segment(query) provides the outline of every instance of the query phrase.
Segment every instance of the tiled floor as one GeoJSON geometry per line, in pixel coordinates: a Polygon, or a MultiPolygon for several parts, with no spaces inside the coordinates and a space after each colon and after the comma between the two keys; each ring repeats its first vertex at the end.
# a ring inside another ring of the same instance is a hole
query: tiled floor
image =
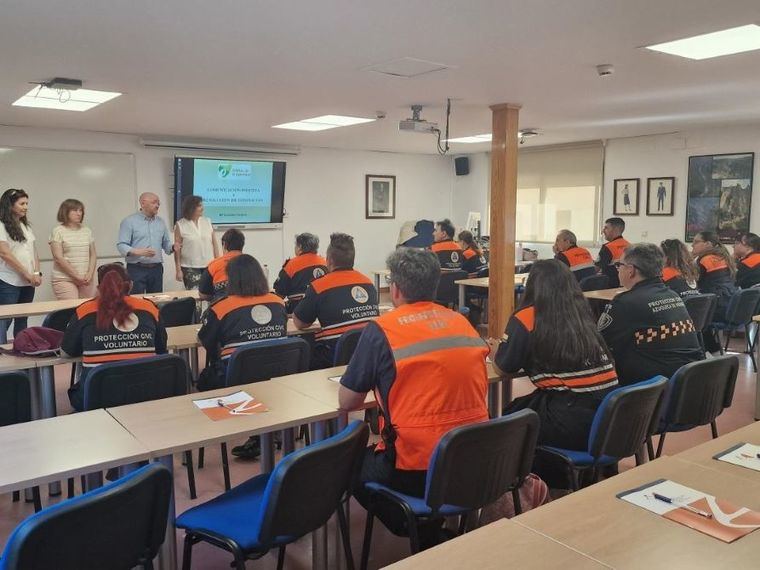
{"type": "MultiPolygon", "coordinates": [[[[189,499],[187,479],[184,469],[179,461],[175,461],[175,487],[178,513],[222,493],[223,485],[219,448],[206,449],[206,468],[196,471],[196,481],[199,497],[194,502],[189,499]]],[[[748,356],[739,355],[741,366],[733,404],[717,421],[720,434],[726,433],[753,421],[755,378],[748,356]]],[[[393,536],[380,525],[376,523],[370,567],[378,568],[409,555],[408,543],[405,539],[393,536]]],[[[17,523],[33,512],[31,504],[13,503],[9,494],[0,498],[0,538],[4,542],[17,523]]],[[[228,568],[232,557],[217,549],[201,544],[195,547],[193,565],[195,569],[219,569],[228,568]]],[[[663,453],[673,454],[710,439],[710,427],[702,427],[691,431],[669,435],[663,453]]],[[[286,568],[311,568],[311,540],[307,537],[287,548],[286,568]]],[[[354,502],[351,509],[351,533],[355,559],[359,558],[365,518],[363,509],[354,502]]],[[[234,458],[231,462],[231,473],[233,485],[241,482],[258,473],[258,461],[241,461],[234,458]]],[[[59,414],[69,413],[70,409],[66,394],[69,378],[69,367],[60,367],[56,372],[56,378],[59,414]]],[[[260,560],[247,563],[249,568],[276,568],[276,553],[271,553],[260,560]]],[[[335,529],[331,528],[329,541],[331,568],[335,567],[335,529]]],[[[515,397],[531,390],[529,383],[516,382],[514,389],[515,397]]],[[[43,503],[50,504],[57,502],[61,498],[47,498],[43,490],[43,503]]],[[[621,468],[630,468],[632,461],[627,461],[621,468]]],[[[181,535],[177,545],[181,556],[181,535]]],[[[737,349],[741,342],[736,341],[737,349]]]]}

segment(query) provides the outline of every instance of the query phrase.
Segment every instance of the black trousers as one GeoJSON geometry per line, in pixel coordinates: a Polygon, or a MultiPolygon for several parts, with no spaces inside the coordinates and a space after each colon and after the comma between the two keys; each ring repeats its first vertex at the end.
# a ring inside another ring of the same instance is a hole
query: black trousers
{"type": "Polygon", "coordinates": [[[130,278],[134,282],[131,293],[135,294],[152,293],[158,293],[163,291],[163,264],[159,263],[154,265],[148,266],[131,263],[127,265],[127,272],[130,278]]]}

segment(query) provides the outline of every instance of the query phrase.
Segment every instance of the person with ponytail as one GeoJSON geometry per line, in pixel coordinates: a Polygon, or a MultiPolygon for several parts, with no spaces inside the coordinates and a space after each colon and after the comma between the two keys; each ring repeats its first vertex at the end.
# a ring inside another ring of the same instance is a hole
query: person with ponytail
{"type": "Polygon", "coordinates": [[[604,396],[619,383],[612,358],[594,320],[590,307],[570,269],[560,261],[554,259],[535,262],[530,272],[520,308],[510,318],[501,341],[491,341],[495,365],[501,370],[510,374],[524,369],[537,390],[530,394],[515,399],[504,408],[505,414],[528,408],[537,412],[540,418],[539,444],[579,450],[586,449],[590,430],[595,413],[604,396]]]}
{"type": "Polygon", "coordinates": [[[167,352],[167,335],[159,315],[159,310],[153,302],[143,298],[129,295],[132,283],[124,267],[118,264],[109,264],[98,269],[98,293],[96,297],[81,304],[76,310],[64,334],[61,349],[69,356],[82,356],[82,371],[78,381],[69,391],[69,399],[75,410],[82,411],[84,403],[84,383],[91,370],[101,364],[148,357],[167,352]]]}
{"type": "Polygon", "coordinates": [[[700,291],[695,287],[699,274],[693,259],[689,253],[686,245],[677,239],[667,239],[661,242],[660,247],[664,255],[664,267],[662,273],[662,280],[666,286],[684,298],[686,297],[700,294],[700,291]]]}
{"type": "Polygon", "coordinates": [[[463,250],[463,255],[462,270],[466,271],[469,277],[477,277],[480,271],[488,267],[488,264],[484,255],[474,238],[473,233],[467,230],[463,230],[457,235],[459,245],[463,250]]]}
{"type": "MultiPolygon", "coordinates": [[[[8,189],[0,197],[0,305],[33,302],[35,290],[42,282],[39,259],[35,247],[35,238],[27,217],[29,202],[29,195],[23,189],[8,189]]],[[[14,336],[27,327],[27,317],[15,317],[14,322],[14,336]]],[[[10,319],[0,321],[1,334],[4,338],[10,324],[10,319]]]]}

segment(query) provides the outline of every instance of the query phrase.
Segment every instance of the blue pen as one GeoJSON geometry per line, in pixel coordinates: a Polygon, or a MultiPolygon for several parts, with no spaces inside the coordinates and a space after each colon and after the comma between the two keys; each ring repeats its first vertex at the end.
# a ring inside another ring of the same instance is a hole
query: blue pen
{"type": "Polygon", "coordinates": [[[654,498],[663,502],[674,505],[679,508],[681,508],[698,515],[707,518],[712,518],[712,514],[695,508],[689,505],[676,502],[675,500],[666,496],[657,493],[653,493],[654,498]]]}

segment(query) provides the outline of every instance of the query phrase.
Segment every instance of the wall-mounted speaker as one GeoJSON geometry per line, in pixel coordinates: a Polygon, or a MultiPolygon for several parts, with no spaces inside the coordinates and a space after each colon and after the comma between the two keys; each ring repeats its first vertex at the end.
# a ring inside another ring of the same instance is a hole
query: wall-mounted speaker
{"type": "Polygon", "coordinates": [[[463,157],[458,157],[454,159],[455,165],[455,171],[457,176],[460,176],[469,174],[469,158],[465,156],[463,157]]]}

